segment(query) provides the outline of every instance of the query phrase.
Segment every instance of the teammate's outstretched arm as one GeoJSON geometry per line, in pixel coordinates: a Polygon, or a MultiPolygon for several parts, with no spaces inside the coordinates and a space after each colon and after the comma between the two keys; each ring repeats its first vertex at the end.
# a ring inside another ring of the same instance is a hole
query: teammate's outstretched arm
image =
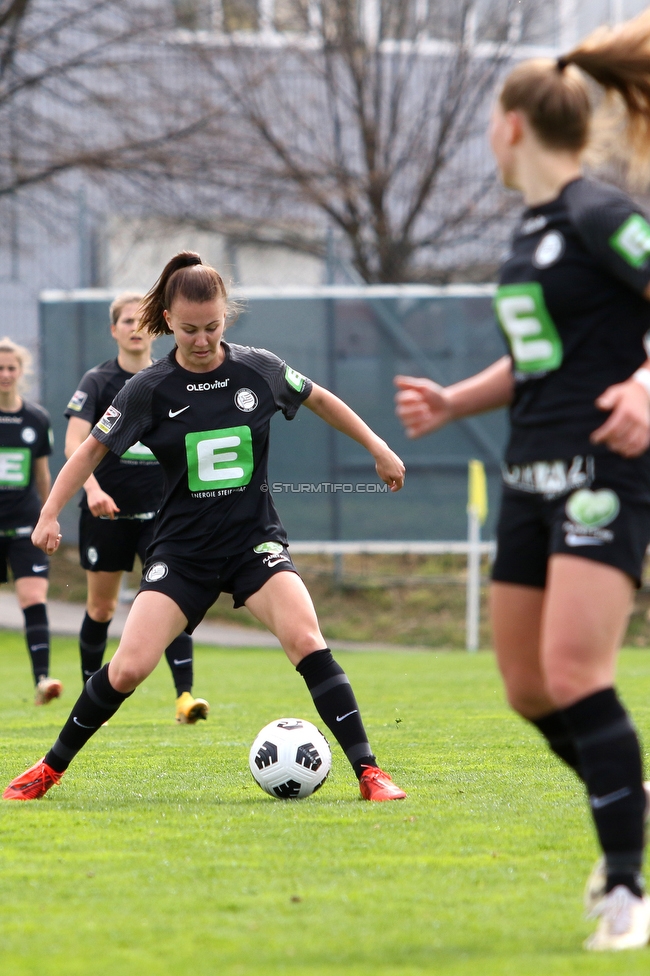
{"type": "Polygon", "coordinates": [[[511,401],[514,389],[512,362],[509,356],[504,356],[481,372],[448,387],[443,387],[428,379],[420,377],[395,376],[394,381],[399,391],[396,395],[396,411],[405,428],[408,437],[417,438],[438,430],[450,421],[507,406],[511,401]]]}
{"type": "Polygon", "coordinates": [[[303,404],[331,426],[355,440],[368,450],[375,460],[375,465],[378,476],[395,492],[404,487],[405,467],[402,461],[374,431],[345,403],[329,391],[313,383],[312,391],[303,404]]]}
{"type": "Polygon", "coordinates": [[[50,555],[58,549],[61,538],[58,516],[63,508],[83,485],[109,449],[90,435],[66,463],[57,477],[48,498],[41,511],[39,519],[32,535],[32,543],[50,555]]]}

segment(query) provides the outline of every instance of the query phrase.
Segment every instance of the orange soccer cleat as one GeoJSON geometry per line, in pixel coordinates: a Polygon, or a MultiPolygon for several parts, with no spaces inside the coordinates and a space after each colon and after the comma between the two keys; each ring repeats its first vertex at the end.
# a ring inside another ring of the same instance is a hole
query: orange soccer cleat
{"type": "Polygon", "coordinates": [[[394,783],[389,775],[377,767],[365,767],[359,782],[360,791],[363,798],[367,800],[376,801],[383,801],[401,799],[406,798],[407,794],[394,783]]]}
{"type": "Polygon", "coordinates": [[[43,705],[47,704],[52,700],[60,697],[62,693],[63,689],[62,683],[57,679],[46,677],[42,677],[37,684],[35,694],[35,705],[43,705]]]}
{"type": "Polygon", "coordinates": [[[51,787],[59,782],[63,774],[56,771],[46,764],[44,758],[15,779],[9,784],[2,795],[4,800],[31,800],[41,798],[51,787]]]}

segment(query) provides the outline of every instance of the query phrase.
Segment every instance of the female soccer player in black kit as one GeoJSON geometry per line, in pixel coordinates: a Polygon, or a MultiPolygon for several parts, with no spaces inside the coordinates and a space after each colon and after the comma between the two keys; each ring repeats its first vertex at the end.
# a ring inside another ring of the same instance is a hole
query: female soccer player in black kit
{"type": "Polygon", "coordinates": [[[588,141],[591,113],[589,92],[582,71],[623,97],[634,154],[650,152],[650,12],[614,30],[598,32],[559,61],[541,59],[521,63],[508,75],[493,113],[490,142],[504,185],[522,193],[526,206],[500,274],[494,309],[511,353],[479,374],[445,389],[424,379],[398,377],[398,412],[410,436],[419,437],[454,419],[508,405],[512,428],[503,467],[503,488],[491,598],[494,645],[511,706],[538,728],[554,752],[577,773],[586,787],[604,859],[591,877],[586,900],[600,924],[584,946],[595,951],[646,946],[650,932],[650,906],[641,878],[646,800],[638,736],[614,688],[615,663],[650,536],[649,374],[643,340],[650,326],[650,226],[635,204],[621,191],[582,175],[582,153],[588,141]],[[602,411],[612,411],[604,425],[602,411]]]}
{"type": "Polygon", "coordinates": [[[173,333],[177,346],[167,357],[135,375],[126,385],[60,473],[34,533],[34,541],[46,551],[56,551],[60,538],[57,514],[111,449],[118,457],[137,440],[151,449],[165,472],[165,490],[142,580],[119,646],[111,662],[91,677],[54,746],[38,764],[12,782],[3,794],[5,799],[27,800],[41,797],[59,778],[87,740],[153,670],[167,645],[184,630],[191,632],[222,590],[233,595],[235,607],[244,605],[278,637],[288,657],[305,680],[321,718],[339,742],[357,776],[363,798],[379,802],[406,796],[376,764],[348,678],[326,648],[310,596],[288,554],[286,534],[268,492],[267,465],[270,420],[279,409],[290,421],[303,403],[333,426],[355,439],[373,455],[379,476],[395,492],[403,486],[404,465],[349,407],[267,351],[223,342],[228,298],[221,277],[195,254],[183,252],[170,261],[144,303],[141,327],[150,334],[173,333]]]}
{"type": "MultiPolygon", "coordinates": [[[[161,467],[149,449],[139,442],[131,445],[119,458],[110,451],[86,481],[81,503],[79,542],[81,564],[86,571],[88,588],[86,611],[79,638],[83,682],[101,667],[110,623],[116,608],[122,574],[132,570],[136,553],[144,564],[146,551],[152,539],[154,519],[162,499],[163,481],[161,467]]],[[[85,439],[127,381],[140,370],[151,365],[151,336],[139,330],[142,295],[123,293],[110,306],[111,333],[118,346],[118,356],[86,372],[67,406],[66,456],[70,457],[85,439]]],[[[191,636],[183,631],[164,651],[177,692],[176,721],[183,724],[193,724],[206,717],[210,707],[204,699],[193,698],[193,645],[191,636]]]]}
{"type": "Polygon", "coordinates": [[[11,567],[17,598],[25,619],[25,636],[31,660],[35,686],[35,705],[43,705],[62,694],[62,682],[49,676],[50,638],[46,604],[48,585],[49,560],[32,542],[30,537],[38,518],[40,507],[47,499],[51,483],[48,461],[52,449],[50,417],[40,405],[27,402],[19,393],[20,381],[29,363],[29,352],[7,337],[0,340],[0,583],[7,582],[7,563],[11,567]]]}

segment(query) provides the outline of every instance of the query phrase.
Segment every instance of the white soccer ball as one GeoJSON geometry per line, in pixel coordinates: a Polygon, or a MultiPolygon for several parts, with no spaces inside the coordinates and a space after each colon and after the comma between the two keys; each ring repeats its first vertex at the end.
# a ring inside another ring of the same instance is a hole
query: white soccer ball
{"type": "Polygon", "coordinates": [[[294,799],[308,797],[323,785],[331,769],[331,752],[326,739],[311,722],[294,718],[282,718],[270,723],[261,730],[252,745],[249,756],[249,764],[253,777],[262,789],[270,795],[282,799],[294,799]]]}

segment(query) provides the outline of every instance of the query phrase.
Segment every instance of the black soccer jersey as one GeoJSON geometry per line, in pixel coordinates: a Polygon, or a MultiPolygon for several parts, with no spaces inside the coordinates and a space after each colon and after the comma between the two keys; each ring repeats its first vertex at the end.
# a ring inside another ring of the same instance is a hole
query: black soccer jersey
{"type": "Polygon", "coordinates": [[[50,417],[41,406],[23,401],[21,409],[16,413],[0,411],[0,530],[4,531],[20,527],[35,526],[42,505],[34,479],[34,461],[38,458],[50,455],[52,451],[52,437],[50,417]]]}
{"type": "Polygon", "coordinates": [[[650,281],[650,226],[632,201],[621,191],[591,179],[580,178],[566,185],[555,201],[527,209],[514,235],[511,254],[503,265],[495,301],[496,315],[509,344],[515,379],[515,395],[510,411],[511,435],[505,459],[511,463],[568,458],[581,454],[607,453],[607,448],[590,445],[589,436],[607,417],[593,403],[609,385],[627,380],[646,359],[643,337],[650,328],[650,304],[641,295],[650,281]]]}
{"type": "MultiPolygon", "coordinates": [[[[107,454],[94,472],[100,487],[112,497],[120,510],[120,515],[131,515],[158,510],[162,498],[163,478],[161,468],[152,452],[137,440],[128,445],[119,457],[112,453],[107,454]]],[[[105,412],[117,394],[134,375],[122,369],[115,358],[93,368],[84,375],[65,412],[67,418],[77,416],[94,426],[105,412]]],[[[84,491],[80,507],[87,508],[86,496],[84,491]]]]}
{"type": "Polygon", "coordinates": [[[161,463],[165,476],[165,490],[152,544],[157,553],[176,553],[188,558],[232,555],[265,541],[287,542],[286,535],[268,490],[267,471],[270,420],[279,409],[289,421],[312,390],[312,383],[269,351],[222,342],[226,357],[219,367],[207,373],[188,372],[177,363],[173,350],[166,358],[137,374],[121,391],[91,433],[119,456],[136,439],[149,447],[161,463]]]}

